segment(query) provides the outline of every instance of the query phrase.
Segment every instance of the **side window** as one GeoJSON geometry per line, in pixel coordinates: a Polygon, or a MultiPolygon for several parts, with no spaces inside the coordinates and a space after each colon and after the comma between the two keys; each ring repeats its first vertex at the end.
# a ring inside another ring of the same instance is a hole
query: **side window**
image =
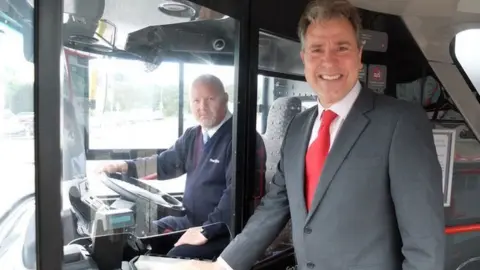
{"type": "Polygon", "coordinates": [[[88,77],[91,81],[86,85],[89,89],[88,101],[90,105],[88,118],[89,122],[89,149],[109,149],[114,150],[137,149],[167,149],[178,139],[179,113],[179,63],[173,62],[162,62],[153,71],[147,72],[145,63],[137,60],[119,59],[99,56],[89,60],[89,69],[88,77]]]}
{"type": "MultiPolygon", "coordinates": [[[[449,253],[461,255],[452,257],[448,261],[452,268],[478,269],[479,262],[478,254],[472,253],[472,250],[479,250],[478,242],[480,238],[478,223],[480,222],[480,172],[479,168],[480,158],[480,138],[476,137],[473,129],[478,127],[468,125],[466,120],[456,107],[444,113],[439,116],[445,120],[444,126],[448,126],[448,120],[459,122],[451,127],[456,129],[457,137],[455,148],[455,160],[452,187],[451,205],[446,211],[447,223],[449,227],[447,231],[449,244],[449,253]]],[[[470,29],[460,32],[455,36],[451,53],[452,59],[468,85],[474,97],[480,102],[480,70],[477,65],[480,58],[478,50],[480,35],[480,29],[470,29]]],[[[474,119],[480,112],[475,112],[474,119]]]]}
{"type": "MultiPolygon", "coordinates": [[[[21,28],[19,22],[13,19],[14,9],[9,3],[0,1],[0,64],[0,166],[4,187],[0,191],[0,231],[8,233],[0,237],[0,263],[4,269],[19,267],[23,268],[34,269],[36,264],[35,245],[29,245],[36,242],[35,229],[35,220],[34,215],[36,206],[35,197],[35,172],[34,117],[34,63],[27,60],[29,58],[24,51],[24,45],[33,47],[33,43],[24,40],[24,36],[33,36],[33,28],[27,27],[21,28]],[[23,246],[23,258],[12,259],[12,255],[22,251],[23,246]],[[12,233],[20,237],[11,238],[12,233]]],[[[22,14],[33,25],[33,9],[31,7],[22,14]]]]}
{"type": "MultiPolygon", "coordinates": [[[[472,129],[466,122],[464,118],[455,107],[451,110],[439,114],[439,119],[445,119],[447,123],[443,124],[447,127],[448,120],[458,122],[452,126],[457,130],[457,138],[455,148],[455,165],[452,194],[452,204],[449,210],[449,218],[447,221],[452,225],[474,224],[480,222],[480,208],[477,203],[480,190],[478,183],[480,180],[480,173],[477,168],[480,161],[480,144],[472,129]]],[[[451,52],[455,63],[457,67],[461,72],[465,80],[470,87],[473,95],[480,101],[478,93],[480,88],[480,71],[478,67],[477,61],[480,61],[480,54],[477,50],[479,44],[480,29],[469,29],[461,32],[457,34],[453,42],[454,46],[451,52]]]]}
{"type": "Polygon", "coordinates": [[[472,90],[477,92],[477,98],[480,94],[480,70],[478,67],[478,61],[480,61],[480,54],[477,49],[479,44],[478,38],[480,35],[480,29],[470,29],[461,32],[456,35],[454,44],[455,46],[453,52],[457,63],[457,67],[463,70],[465,78],[470,83],[472,90]]]}

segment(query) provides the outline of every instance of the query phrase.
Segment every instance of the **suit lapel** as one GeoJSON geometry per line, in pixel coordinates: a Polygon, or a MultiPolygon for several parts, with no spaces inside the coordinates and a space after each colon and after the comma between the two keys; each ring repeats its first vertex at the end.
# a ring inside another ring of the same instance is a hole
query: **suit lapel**
{"type": "Polygon", "coordinates": [[[295,178],[299,180],[299,183],[295,185],[296,189],[294,191],[295,196],[292,197],[300,199],[299,205],[301,205],[301,209],[299,209],[302,213],[303,217],[307,217],[307,212],[305,202],[305,158],[309,143],[313,126],[316,119],[318,115],[318,110],[315,108],[305,116],[305,121],[298,121],[302,123],[302,127],[297,130],[301,132],[295,132],[297,138],[294,139],[295,143],[295,147],[293,149],[294,152],[298,153],[297,158],[294,159],[298,161],[296,164],[296,176],[295,178]]]}
{"type": "Polygon", "coordinates": [[[311,208],[308,214],[306,222],[308,223],[311,218],[324,197],[335,175],[352,148],[370,121],[365,114],[373,108],[373,93],[368,89],[363,88],[360,93],[338,132],[324,165],[319,184],[314,197],[311,208]]]}

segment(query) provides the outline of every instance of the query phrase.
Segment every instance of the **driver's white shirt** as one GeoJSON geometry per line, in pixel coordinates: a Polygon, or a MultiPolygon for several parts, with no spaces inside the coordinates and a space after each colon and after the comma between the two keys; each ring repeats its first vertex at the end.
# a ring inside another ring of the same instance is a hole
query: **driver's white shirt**
{"type": "MultiPolygon", "coordinates": [[[[159,155],[152,155],[154,156],[143,158],[136,158],[135,163],[137,170],[138,177],[141,178],[150,174],[156,173],[157,171],[157,156],[159,155]]],[[[214,127],[206,130],[202,127],[202,133],[206,131],[208,135],[210,138],[219,130],[222,125],[232,117],[232,115],[227,109],[227,111],[224,118],[221,123],[214,127]]]]}
{"type": "Polygon", "coordinates": [[[206,129],[202,128],[202,133],[206,131],[209,137],[212,138],[215,133],[219,130],[222,125],[232,117],[232,115],[227,109],[224,119],[218,125],[212,128],[204,130],[206,129]]]}

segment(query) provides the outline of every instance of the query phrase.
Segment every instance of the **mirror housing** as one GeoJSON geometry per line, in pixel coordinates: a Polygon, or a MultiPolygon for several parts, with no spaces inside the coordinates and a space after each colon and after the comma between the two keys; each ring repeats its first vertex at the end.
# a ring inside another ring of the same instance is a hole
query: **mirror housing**
{"type": "MultiPolygon", "coordinates": [[[[64,0],[64,14],[68,15],[68,20],[64,20],[63,25],[63,44],[66,44],[71,36],[78,35],[84,35],[88,37],[94,37],[98,22],[103,15],[105,6],[105,0],[64,0]]],[[[23,49],[25,60],[32,62],[33,60],[34,52],[33,23],[33,1],[29,0],[0,0],[0,10],[15,18],[25,18],[25,20],[16,22],[22,26],[23,44],[23,49]],[[14,12],[19,13],[14,16],[8,12],[14,12]],[[10,6],[14,8],[9,8],[10,6]]]]}

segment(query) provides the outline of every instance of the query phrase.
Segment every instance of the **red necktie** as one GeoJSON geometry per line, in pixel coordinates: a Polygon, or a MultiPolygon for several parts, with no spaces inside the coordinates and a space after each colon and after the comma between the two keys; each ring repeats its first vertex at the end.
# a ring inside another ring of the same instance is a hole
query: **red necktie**
{"type": "Polygon", "coordinates": [[[318,136],[310,146],[306,154],[305,169],[305,188],[306,204],[307,210],[309,210],[315,194],[318,183],[319,182],[323,167],[329,151],[330,145],[330,126],[332,122],[337,116],[333,111],[327,110],[322,113],[320,129],[318,131],[318,136]]]}

